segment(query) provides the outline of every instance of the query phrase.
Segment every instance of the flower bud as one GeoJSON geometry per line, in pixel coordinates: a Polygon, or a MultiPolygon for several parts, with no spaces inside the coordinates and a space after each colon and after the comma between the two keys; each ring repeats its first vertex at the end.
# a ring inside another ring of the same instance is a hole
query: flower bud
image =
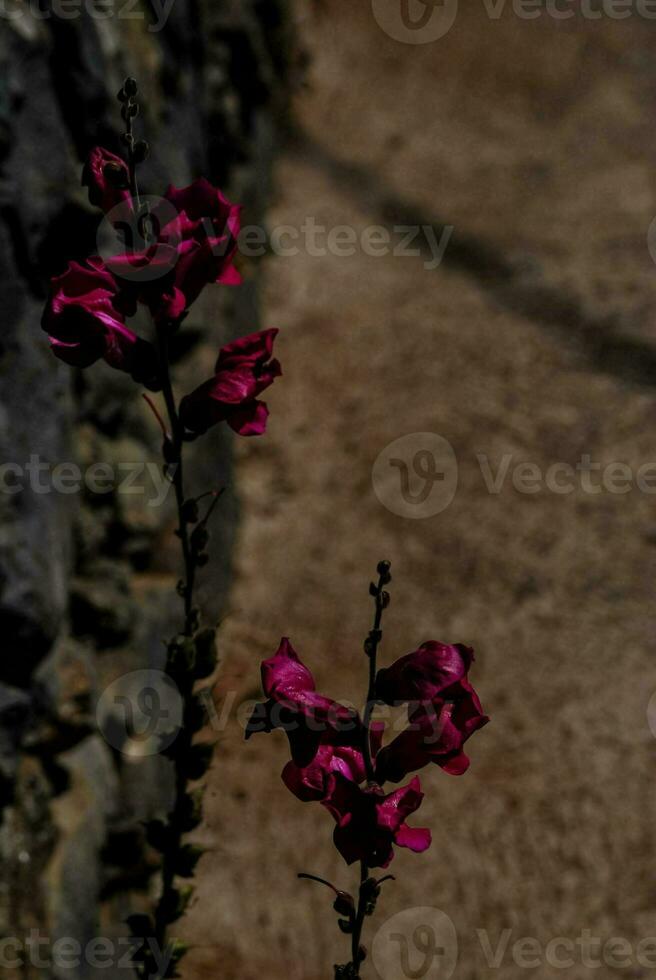
{"type": "Polygon", "coordinates": [[[204,525],[200,525],[193,530],[191,537],[191,543],[195,551],[199,552],[203,550],[209,541],[209,533],[204,525]]]}
{"type": "Polygon", "coordinates": [[[107,163],[102,172],[105,179],[114,189],[125,190],[129,189],[129,183],[127,174],[124,166],[116,163],[107,163]]]}
{"type": "Polygon", "coordinates": [[[333,907],[337,913],[350,918],[355,915],[355,903],[353,898],[349,893],[342,891],[338,891],[333,907]]]}
{"type": "Polygon", "coordinates": [[[197,500],[189,499],[184,504],[182,510],[182,517],[185,522],[189,524],[194,524],[198,522],[199,516],[197,500]]]}
{"type": "Polygon", "coordinates": [[[145,140],[138,140],[135,144],[133,152],[134,163],[138,164],[142,163],[148,158],[150,151],[150,144],[145,140]]]}

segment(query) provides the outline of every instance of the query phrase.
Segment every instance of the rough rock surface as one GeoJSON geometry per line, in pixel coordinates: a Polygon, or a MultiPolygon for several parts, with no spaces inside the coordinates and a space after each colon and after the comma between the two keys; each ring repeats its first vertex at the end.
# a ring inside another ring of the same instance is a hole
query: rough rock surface
{"type": "MultiPolygon", "coordinates": [[[[248,222],[260,223],[268,192],[268,175],[287,88],[285,51],[290,34],[285,2],[195,2],[174,3],[163,29],[154,30],[149,3],[131,5],[129,18],[114,5],[109,16],[93,18],[81,4],[76,16],[61,19],[46,5],[19,5],[0,21],[0,299],[3,323],[0,345],[0,461],[3,465],[0,509],[0,808],[5,807],[0,839],[0,935],[23,937],[34,928],[53,939],[70,937],[83,944],[101,929],[110,936],[132,904],[128,891],[146,887],[152,867],[144,851],[140,821],[153,816],[166,802],[169,790],[169,764],[157,758],[127,761],[97,731],[96,704],[107,684],[132,670],[162,666],[163,639],[177,625],[171,596],[179,571],[170,498],[157,505],[146,477],[141,492],[50,492],[49,469],[60,463],[159,466],[159,431],[131,382],[101,365],[79,375],[53,359],[39,324],[49,276],[62,271],[67,260],[94,253],[98,218],[80,185],[81,160],[98,141],[118,151],[119,120],[115,95],[127,74],[137,76],[142,94],[141,125],[154,149],[143,171],[142,189],[157,194],[169,181],[180,186],[204,174],[245,205],[248,222]]],[[[246,285],[239,292],[212,290],[189,318],[176,357],[179,384],[197,383],[220,343],[233,334],[258,328],[257,270],[249,266],[246,285]]],[[[235,495],[226,494],[220,532],[213,537],[213,573],[204,576],[202,603],[216,620],[221,612],[237,511],[235,495]]],[[[229,483],[231,444],[225,433],[213,433],[191,469],[200,491],[229,483]]],[[[67,978],[95,975],[83,961],[67,978]]]]}

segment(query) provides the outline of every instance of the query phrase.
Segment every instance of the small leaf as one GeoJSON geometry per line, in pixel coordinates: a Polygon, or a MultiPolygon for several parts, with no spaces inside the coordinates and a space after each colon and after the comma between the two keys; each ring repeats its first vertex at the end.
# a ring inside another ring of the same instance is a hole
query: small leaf
{"type": "Polygon", "coordinates": [[[192,831],[198,827],[202,820],[202,812],[203,788],[199,788],[186,793],[178,809],[177,820],[179,826],[182,832],[187,833],[192,831]]]}
{"type": "Polygon", "coordinates": [[[216,630],[213,628],[207,628],[198,633],[195,639],[196,656],[194,670],[194,675],[196,679],[204,679],[210,676],[216,668],[218,660],[218,656],[216,648],[216,630]]]}
{"type": "Polygon", "coordinates": [[[167,670],[173,678],[178,677],[184,677],[188,675],[193,671],[195,656],[195,644],[191,638],[179,635],[168,645],[167,670]]]}
{"type": "Polygon", "coordinates": [[[200,744],[191,747],[182,763],[181,767],[187,779],[192,780],[201,779],[207,772],[212,762],[214,749],[213,744],[200,744]]]}
{"type": "Polygon", "coordinates": [[[178,889],[174,889],[161,897],[158,907],[158,916],[168,925],[178,920],[184,913],[194,893],[194,885],[187,885],[178,889]]]}
{"type": "Polygon", "coordinates": [[[166,851],[170,845],[171,835],[169,827],[162,820],[153,820],[146,823],[145,827],[146,839],[149,845],[162,853],[166,851]]]}
{"type": "Polygon", "coordinates": [[[182,877],[188,878],[193,876],[196,867],[206,850],[198,845],[185,844],[178,852],[174,860],[174,867],[175,873],[182,877]]]}
{"type": "Polygon", "coordinates": [[[198,696],[190,698],[185,706],[184,715],[184,728],[188,731],[190,735],[196,734],[204,728],[207,722],[207,711],[203,699],[198,696]]]}

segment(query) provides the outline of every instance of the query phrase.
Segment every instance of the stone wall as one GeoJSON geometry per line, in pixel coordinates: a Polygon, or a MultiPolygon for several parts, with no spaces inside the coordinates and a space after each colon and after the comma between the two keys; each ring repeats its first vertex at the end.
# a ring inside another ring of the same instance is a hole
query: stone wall
{"type": "MultiPolygon", "coordinates": [[[[4,326],[0,338],[0,461],[26,467],[27,463],[159,462],[159,433],[130,381],[102,365],[78,375],[52,358],[39,324],[49,277],[63,270],[66,261],[93,253],[98,219],[80,185],[81,160],[97,141],[118,151],[119,116],[114,96],[126,74],[139,78],[143,114],[138,123],[154,148],[143,173],[147,192],[158,193],[170,181],[179,185],[204,175],[225,187],[233,200],[244,201],[249,224],[263,219],[271,160],[285,110],[291,60],[291,33],[284,0],[177,1],[163,29],[154,31],[153,8],[109,5],[112,15],[102,19],[81,8],[79,16],[64,20],[47,4],[18,4],[0,24],[0,301],[4,326]]],[[[170,612],[177,557],[171,534],[175,523],[169,505],[152,507],[146,495],[40,492],[48,477],[32,468],[31,486],[15,493],[0,492],[0,802],[0,936],[24,937],[34,928],[51,937],[72,936],[82,942],[96,934],[112,935],[147,884],[153,867],[144,848],[140,821],[152,815],[168,795],[168,764],[156,757],[130,762],[100,735],[95,718],[98,695],[112,679],[140,668],[162,666],[163,639],[175,625],[170,612]]],[[[179,378],[194,377],[228,335],[257,328],[257,271],[249,268],[246,285],[235,291],[215,290],[189,318],[176,355],[179,378]]],[[[217,619],[225,592],[237,505],[227,493],[201,601],[217,619]]],[[[229,481],[230,439],[219,432],[192,466],[199,491],[229,481]]],[[[17,471],[4,470],[6,491],[17,471]]],[[[35,971],[39,976],[58,975],[54,968],[35,971]]],[[[89,967],[65,976],[92,976],[89,967]]]]}

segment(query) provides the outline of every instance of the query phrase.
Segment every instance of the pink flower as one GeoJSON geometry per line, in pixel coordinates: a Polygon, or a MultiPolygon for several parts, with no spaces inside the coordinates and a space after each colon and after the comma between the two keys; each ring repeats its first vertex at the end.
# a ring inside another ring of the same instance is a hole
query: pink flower
{"type": "MultiPolygon", "coordinates": [[[[276,655],[263,662],[261,669],[263,689],[268,700],[255,708],[246,730],[246,738],[257,732],[270,732],[276,728],[285,730],[289,739],[293,762],[302,769],[308,768],[317,755],[320,746],[357,746],[362,744],[363,728],[357,712],[317,693],[313,676],[300,660],[287,638],[283,638],[276,655]]],[[[357,765],[354,757],[348,758],[341,755],[344,765],[357,765]]],[[[307,779],[315,782],[319,777],[312,776],[307,779]]]]}
{"type": "Polygon", "coordinates": [[[175,267],[177,259],[176,249],[157,241],[143,251],[135,253],[125,253],[108,258],[104,265],[114,276],[120,289],[134,306],[138,302],[147,306],[156,323],[168,323],[179,321],[185,312],[187,305],[185,296],[175,284],[175,267]]]}
{"type": "Polygon", "coordinates": [[[239,285],[242,280],[234,265],[240,227],[241,206],[231,204],[220,191],[203,178],[184,188],[169,186],[159,204],[153,208],[148,221],[144,222],[144,212],[137,214],[130,191],[128,166],[122,159],[104,148],[96,147],[91,152],[83,170],[83,182],[89,189],[89,200],[106,213],[123,205],[111,218],[123,236],[115,255],[107,258],[107,265],[125,287],[134,289],[135,283],[141,284],[139,299],[148,305],[156,318],[179,320],[208,284],[239,285]],[[145,226],[154,232],[147,245],[143,237],[145,226]]]}
{"type": "Polygon", "coordinates": [[[333,816],[337,824],[334,833],[334,843],[347,864],[363,860],[368,867],[387,867],[394,857],[393,844],[408,848],[417,853],[425,851],[431,844],[430,830],[410,827],[404,821],[418,809],[423,799],[419,781],[416,777],[407,785],[387,795],[377,786],[362,789],[338,772],[332,777],[333,783],[332,790],[323,803],[333,816]]]}
{"type": "Polygon", "coordinates": [[[158,240],[176,246],[174,286],[184,297],[184,305],[187,309],[198,297],[206,285],[216,283],[227,285],[239,285],[243,280],[233,264],[237,249],[242,206],[231,204],[218,188],[202,178],[184,188],[177,188],[172,185],[167,189],[161,206],[154,209],[153,218],[159,223],[158,240]],[[175,218],[170,217],[171,206],[175,212],[175,218]]]}
{"type": "Polygon", "coordinates": [[[129,298],[121,294],[115,279],[98,258],[90,258],[83,264],[71,262],[65,273],[53,279],[51,294],[42,317],[42,327],[48,334],[54,354],[70,366],[86,367],[103,358],[110,366],[129,373],[136,379],[152,387],[157,387],[157,355],[153,346],[140,338],[124,324],[126,316],[135,311],[129,298]]]}
{"type": "Polygon", "coordinates": [[[376,777],[381,781],[400,782],[410,773],[418,770],[433,762],[452,775],[461,775],[469,768],[469,759],[463,750],[463,745],[472,734],[488,723],[489,718],[483,714],[476,692],[467,684],[459,698],[453,701],[436,700],[420,703],[410,714],[410,726],[379,752],[376,762],[376,777]]]}
{"type": "Polygon", "coordinates": [[[447,645],[433,640],[420,645],[419,649],[397,660],[391,667],[382,669],[378,673],[376,683],[376,694],[384,703],[392,705],[407,701],[427,701],[439,696],[451,686],[467,676],[468,671],[474,659],[472,649],[461,644],[447,645]]]}
{"type": "Polygon", "coordinates": [[[221,349],[216,364],[214,377],[183,398],[180,405],[180,417],[185,428],[191,432],[202,433],[218,422],[225,421],[238,433],[245,436],[260,435],[265,431],[268,414],[267,406],[256,397],[282,373],[278,360],[270,360],[277,329],[269,329],[239,339],[221,349]]]}
{"type": "Polygon", "coordinates": [[[437,642],[426,642],[416,651],[399,659],[390,667],[379,671],[376,682],[376,695],[387,704],[410,702],[409,727],[380,752],[377,759],[377,778],[381,781],[400,782],[407,774],[433,762],[451,774],[463,774],[470,765],[462,746],[473,733],[488,723],[489,719],[483,712],[479,699],[467,676],[474,659],[472,648],[461,645],[448,645],[437,642]]]}
{"type": "Polygon", "coordinates": [[[120,157],[101,147],[96,147],[91,150],[83,169],[82,185],[88,187],[90,204],[101,208],[106,213],[121,203],[130,199],[129,178],[129,173],[127,165],[120,157]]]}
{"type": "MultiPolygon", "coordinates": [[[[307,766],[301,767],[291,760],[285,767],[282,774],[283,781],[289,790],[302,801],[323,801],[332,789],[333,783],[332,775],[339,773],[346,779],[357,784],[363,782],[366,777],[364,757],[361,749],[351,746],[328,744],[321,744],[314,758],[307,766]]],[[[370,732],[370,742],[374,759],[380,748],[384,726],[374,726],[370,732]]]]}

